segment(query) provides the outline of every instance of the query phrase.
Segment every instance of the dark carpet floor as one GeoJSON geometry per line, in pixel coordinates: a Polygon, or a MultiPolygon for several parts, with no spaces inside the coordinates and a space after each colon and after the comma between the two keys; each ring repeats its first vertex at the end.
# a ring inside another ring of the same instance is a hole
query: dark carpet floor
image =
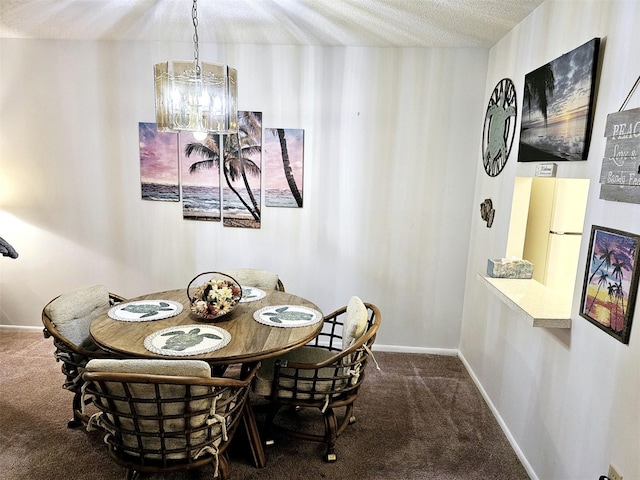
{"type": "MultiPolygon", "coordinates": [[[[373,363],[369,364],[363,391],[356,405],[356,421],[337,441],[338,462],[330,464],[323,462],[324,447],[320,444],[276,436],[276,445],[267,449],[268,465],[262,469],[253,468],[240,428],[230,451],[232,479],[298,480],[326,479],[417,480],[422,479],[517,480],[529,477],[460,360],[454,357],[432,355],[374,352],[381,370],[377,371],[373,363]]],[[[44,339],[39,331],[0,329],[0,477],[4,480],[92,480],[124,478],[124,469],[113,462],[107,454],[100,433],[65,428],[70,417],[72,394],[62,389],[63,374],[54,359],[52,341],[44,339]]],[[[212,479],[213,467],[206,466],[196,471],[143,477],[155,480],[212,479]]],[[[283,411],[284,421],[303,423],[313,420],[322,423],[319,413],[283,411]]],[[[259,405],[263,400],[253,397],[254,404],[259,405]]],[[[259,425],[263,419],[259,412],[257,418],[259,425]]]]}

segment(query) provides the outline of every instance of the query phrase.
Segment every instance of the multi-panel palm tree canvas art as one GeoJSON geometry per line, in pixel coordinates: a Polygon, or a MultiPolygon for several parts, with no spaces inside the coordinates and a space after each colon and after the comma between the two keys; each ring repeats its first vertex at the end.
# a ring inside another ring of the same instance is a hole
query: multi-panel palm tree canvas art
{"type": "Polygon", "coordinates": [[[181,191],[183,203],[183,218],[189,220],[222,221],[225,227],[261,228],[261,202],[263,142],[265,153],[265,167],[267,183],[265,205],[279,207],[302,207],[303,189],[304,130],[272,128],[266,130],[267,139],[262,138],[262,112],[240,111],[238,115],[239,134],[209,135],[200,141],[191,132],[169,133],[157,133],[156,123],[140,123],[140,156],[143,199],[179,201],[181,191]]]}
{"type": "Polygon", "coordinates": [[[162,201],[180,201],[180,188],[178,162],[178,147],[176,135],[172,133],[157,132],[156,123],[147,123],[139,122],[139,146],[141,190],[143,200],[162,201]]]}
{"type": "Polygon", "coordinates": [[[265,175],[265,206],[274,207],[294,207],[301,208],[303,204],[303,174],[304,130],[294,129],[266,128],[265,133],[264,145],[265,175]]]}
{"type": "Polygon", "coordinates": [[[628,345],[638,286],[638,278],[640,270],[638,266],[640,236],[599,226],[592,226],[588,259],[585,275],[581,302],[580,315],[598,327],[623,343],[628,345]]]}
{"type": "Polygon", "coordinates": [[[598,54],[600,38],[594,39],[529,73],[525,77],[518,162],[586,160],[588,155],[598,54]]]}

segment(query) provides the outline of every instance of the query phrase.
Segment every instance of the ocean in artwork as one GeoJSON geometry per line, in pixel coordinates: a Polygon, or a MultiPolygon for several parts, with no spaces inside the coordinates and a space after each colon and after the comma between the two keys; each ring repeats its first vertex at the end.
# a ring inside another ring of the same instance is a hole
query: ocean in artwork
{"type": "Polygon", "coordinates": [[[213,187],[193,185],[183,185],[182,189],[183,207],[183,217],[186,219],[216,221],[220,221],[220,189],[217,187],[213,187]]]}
{"type": "MultiPolygon", "coordinates": [[[[221,216],[220,199],[220,189],[217,187],[183,185],[182,189],[183,211],[183,218],[188,219],[199,220],[220,221],[221,216]]],[[[233,218],[240,219],[244,218],[251,219],[253,218],[251,214],[245,207],[234,192],[228,188],[224,188],[223,214],[225,218],[233,218]]],[[[251,205],[246,189],[237,189],[247,203],[251,205]]],[[[259,189],[254,189],[253,193],[259,205],[260,203],[261,193],[259,189]]]]}
{"type": "Polygon", "coordinates": [[[180,189],[178,184],[170,184],[148,183],[144,182],[141,184],[142,198],[143,200],[164,201],[179,201],[180,197],[180,189]]]}
{"type": "Polygon", "coordinates": [[[523,121],[523,128],[521,132],[520,142],[552,155],[561,160],[582,160],[583,153],[585,150],[585,143],[588,117],[586,111],[585,114],[563,121],[557,121],[549,124],[545,127],[543,123],[533,124],[526,126],[526,122],[523,121]]]}
{"type": "MultiPolygon", "coordinates": [[[[223,216],[226,217],[243,218],[241,217],[253,218],[250,212],[246,208],[235,193],[229,188],[225,187],[223,190],[223,216]]],[[[245,188],[236,188],[247,204],[252,205],[250,198],[245,188]]],[[[260,206],[261,198],[261,194],[260,189],[253,189],[252,191],[258,206],[260,206]]]]}
{"type": "Polygon", "coordinates": [[[265,205],[271,207],[292,207],[297,208],[298,206],[296,201],[293,195],[289,189],[284,190],[280,189],[265,189],[265,205]]]}

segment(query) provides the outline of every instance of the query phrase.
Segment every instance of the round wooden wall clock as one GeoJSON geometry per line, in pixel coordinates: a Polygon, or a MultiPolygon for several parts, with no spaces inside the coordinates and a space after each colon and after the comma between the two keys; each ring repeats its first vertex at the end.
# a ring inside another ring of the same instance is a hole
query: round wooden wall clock
{"type": "Polygon", "coordinates": [[[492,177],[499,175],[507,161],[514,141],[517,115],[516,94],[513,82],[507,78],[503,78],[495,87],[489,100],[484,120],[482,144],[483,164],[486,173],[492,177]]]}

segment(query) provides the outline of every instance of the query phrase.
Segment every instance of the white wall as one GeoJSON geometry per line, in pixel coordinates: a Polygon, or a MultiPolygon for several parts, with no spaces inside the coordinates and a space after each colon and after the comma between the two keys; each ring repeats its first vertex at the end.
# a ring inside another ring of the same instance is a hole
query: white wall
{"type": "Polygon", "coordinates": [[[483,107],[488,50],[226,46],[200,45],[202,60],[227,62],[239,69],[239,108],[263,112],[263,126],[305,129],[304,209],[264,208],[261,230],[225,228],[219,223],[183,221],[180,204],[140,200],[138,121],[154,121],[152,64],[161,60],[192,58],[191,44],[161,44],[16,40],[1,39],[0,44],[0,234],[19,251],[19,259],[0,258],[0,324],[38,326],[43,305],[61,292],[86,284],[103,283],[113,291],[130,298],[148,292],[185,287],[201,271],[248,266],[277,270],[289,291],[311,299],[326,313],[345,304],[354,293],[382,308],[383,324],[377,343],[391,347],[458,349],[471,218],[478,209],[473,203],[474,174],[483,107]]]}
{"type": "MultiPolygon", "coordinates": [[[[487,100],[496,83],[505,76],[514,80],[521,109],[525,74],[595,37],[602,37],[601,62],[592,140],[588,161],[558,164],[558,177],[591,178],[591,185],[575,290],[571,329],[567,331],[530,327],[521,315],[511,310],[487,290],[476,277],[476,272],[485,273],[487,259],[505,255],[514,176],[533,176],[536,164],[517,164],[517,144],[503,172],[496,179],[486,176],[477,154],[475,205],[490,197],[497,211],[493,228],[488,230],[478,215],[473,214],[460,351],[485,393],[522,453],[533,477],[544,479],[596,479],[607,472],[609,463],[614,463],[626,480],[640,478],[640,305],[637,301],[629,346],[624,345],[593,326],[578,313],[590,228],[595,224],[640,234],[640,205],[599,200],[599,179],[605,145],[604,130],[607,115],[618,111],[640,72],[640,1],[556,1],[548,0],[491,49],[484,96],[487,100]]],[[[636,91],[627,108],[640,107],[640,91],[636,91]]]]}

